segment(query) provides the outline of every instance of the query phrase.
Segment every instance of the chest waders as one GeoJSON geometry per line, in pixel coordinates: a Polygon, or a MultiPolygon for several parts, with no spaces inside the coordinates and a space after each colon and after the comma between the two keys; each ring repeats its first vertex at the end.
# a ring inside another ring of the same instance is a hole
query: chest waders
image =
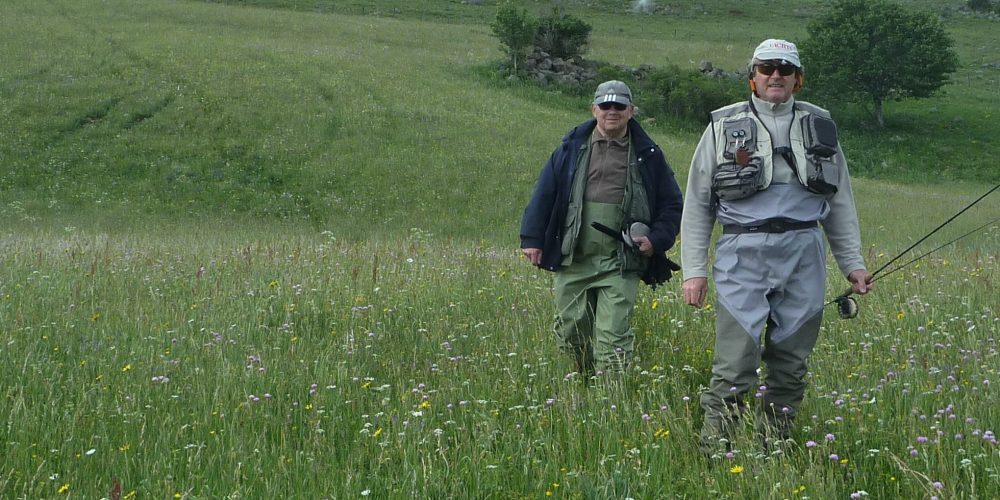
{"type": "MultiPolygon", "coordinates": [[[[730,182],[736,196],[720,196],[718,219],[725,225],[717,244],[713,275],[718,299],[715,348],[710,385],[701,395],[701,405],[705,411],[701,440],[703,451],[709,452],[725,450],[748,407],[748,401],[758,400],[755,427],[766,448],[789,438],[792,423],[806,388],[807,359],[816,342],[821,322],[826,278],[826,249],[822,233],[815,222],[828,210],[820,192],[810,188],[802,157],[788,160],[800,182],[772,183],[772,142],[769,134],[789,134],[796,158],[805,156],[802,125],[809,122],[796,119],[791,122],[791,132],[756,127],[754,143],[762,149],[764,173],[755,190],[735,191],[738,184],[730,182]],[[729,219],[734,210],[747,220],[734,225],[729,219]],[[758,372],[762,362],[765,368],[761,382],[758,372]],[[789,217],[791,221],[772,219],[776,215],[789,217]]],[[[726,159],[725,142],[720,141],[719,159],[726,159]]],[[[738,116],[744,121],[752,115],[744,112],[738,116]]],[[[727,130],[722,118],[718,130],[727,130]]]]}
{"type": "Polygon", "coordinates": [[[634,349],[634,333],[631,328],[632,314],[639,283],[638,272],[622,273],[618,256],[620,243],[592,228],[589,223],[596,222],[612,227],[620,227],[622,220],[621,206],[614,204],[585,202],[582,211],[582,226],[574,253],[573,262],[556,273],[554,279],[556,314],[555,330],[562,349],[574,355],[579,373],[590,374],[596,371],[617,371],[628,365],[632,358],[634,349]]]}
{"type": "MultiPolygon", "coordinates": [[[[554,288],[556,315],[554,328],[561,349],[574,356],[577,371],[587,377],[597,371],[610,372],[620,371],[630,363],[634,350],[634,333],[631,327],[632,315],[639,284],[638,271],[623,271],[623,259],[621,255],[621,243],[593,228],[591,224],[595,222],[614,228],[622,227],[626,207],[630,202],[632,188],[627,184],[623,203],[604,203],[583,201],[585,169],[589,167],[589,156],[583,153],[573,190],[566,230],[576,232],[571,248],[564,248],[564,266],[554,275],[554,288]]],[[[629,178],[636,174],[630,169],[629,178]]]]}

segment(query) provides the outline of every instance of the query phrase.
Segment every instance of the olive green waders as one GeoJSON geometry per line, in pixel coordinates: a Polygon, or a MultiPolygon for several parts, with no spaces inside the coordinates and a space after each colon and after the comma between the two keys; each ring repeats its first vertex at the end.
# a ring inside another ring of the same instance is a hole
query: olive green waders
{"type": "Polygon", "coordinates": [[[635,272],[622,273],[619,253],[621,244],[614,239],[592,228],[590,224],[595,221],[613,228],[621,227],[623,210],[619,204],[584,202],[582,212],[582,222],[579,235],[570,264],[556,273],[554,278],[556,317],[554,329],[561,349],[574,357],[577,371],[586,376],[592,375],[596,370],[605,372],[620,371],[627,367],[632,358],[634,349],[634,334],[631,327],[632,313],[638,291],[639,275],[635,272]]]}
{"type": "Polygon", "coordinates": [[[701,438],[703,451],[709,453],[723,449],[732,439],[740,418],[747,410],[747,398],[760,399],[757,411],[757,431],[764,440],[766,446],[770,443],[788,439],[796,412],[803,399],[806,387],[807,359],[816,343],[822,319],[822,311],[803,324],[799,330],[779,342],[771,342],[770,329],[765,329],[763,344],[758,343],[721,304],[717,310],[717,337],[710,386],[701,396],[701,405],[705,412],[701,438]],[[765,366],[763,387],[758,387],[759,380],[757,371],[762,360],[765,366]]]}

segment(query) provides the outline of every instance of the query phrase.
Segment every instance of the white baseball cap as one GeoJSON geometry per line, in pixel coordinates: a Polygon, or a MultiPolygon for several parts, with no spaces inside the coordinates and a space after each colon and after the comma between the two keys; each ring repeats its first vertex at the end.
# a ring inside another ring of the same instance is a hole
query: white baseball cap
{"type": "Polygon", "coordinates": [[[758,45],[753,54],[753,58],[759,61],[780,60],[784,63],[790,64],[802,69],[802,67],[796,45],[789,41],[778,39],[767,39],[758,45]]]}

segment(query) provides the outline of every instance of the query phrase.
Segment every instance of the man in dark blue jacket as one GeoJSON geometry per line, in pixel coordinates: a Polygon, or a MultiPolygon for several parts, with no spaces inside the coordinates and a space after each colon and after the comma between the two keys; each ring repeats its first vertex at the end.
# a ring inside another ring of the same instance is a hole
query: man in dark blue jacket
{"type": "Polygon", "coordinates": [[[664,254],[674,243],[678,233],[683,202],[680,189],[661,150],[633,118],[634,110],[630,89],[621,81],[608,81],[598,87],[591,109],[594,118],[567,133],[542,170],[523,216],[520,235],[522,252],[532,264],[555,273],[554,288],[556,311],[555,330],[561,349],[575,357],[576,371],[588,377],[597,372],[621,371],[628,366],[633,356],[634,342],[631,321],[640,279],[654,287],[669,278],[672,264],[664,254]],[[595,228],[594,224],[612,229],[613,237],[595,228]]]}

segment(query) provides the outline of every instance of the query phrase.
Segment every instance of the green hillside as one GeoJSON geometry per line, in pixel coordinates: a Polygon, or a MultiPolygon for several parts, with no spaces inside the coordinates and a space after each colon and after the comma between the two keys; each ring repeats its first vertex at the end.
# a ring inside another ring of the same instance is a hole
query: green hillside
{"type": "MultiPolygon", "coordinates": [[[[445,236],[507,237],[540,166],[563,131],[586,117],[585,100],[494,80],[487,69],[503,56],[486,23],[493,17],[493,2],[338,2],[306,1],[158,2],[53,0],[44,2],[12,1],[0,5],[0,26],[5,34],[0,79],[0,198],[0,215],[10,220],[73,220],[120,225],[122,221],[192,218],[260,218],[300,222],[348,236],[422,228],[445,236]]],[[[1000,145],[990,137],[990,120],[1000,102],[996,87],[1000,70],[982,68],[998,47],[993,22],[955,15],[948,18],[963,60],[960,73],[942,98],[888,106],[888,130],[866,130],[856,110],[842,110],[845,148],[859,175],[898,180],[990,180],[1000,145]]],[[[676,2],[659,14],[635,14],[622,2],[561,2],[562,7],[594,24],[589,57],[618,64],[695,64],[706,58],[723,67],[739,67],[764,25],[747,17],[761,2],[676,2]]],[[[682,179],[696,135],[692,130],[652,129],[682,179]]],[[[775,35],[801,37],[807,16],[821,5],[788,2],[775,19],[791,27],[775,35]]]]}

